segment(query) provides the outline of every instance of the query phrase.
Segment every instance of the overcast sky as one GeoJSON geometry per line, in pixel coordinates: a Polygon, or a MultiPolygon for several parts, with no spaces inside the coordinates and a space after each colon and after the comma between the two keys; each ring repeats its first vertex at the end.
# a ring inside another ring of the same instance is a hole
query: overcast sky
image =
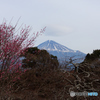
{"type": "Polygon", "coordinates": [[[35,46],[36,46],[43,42],[47,40],[53,40],[71,49],[76,50],[80,50],[81,52],[88,53],[92,53],[92,51],[96,49],[100,49],[100,0],[1,0],[0,3],[0,23],[2,23],[5,18],[8,24],[13,17],[12,23],[14,26],[19,18],[20,18],[18,25],[24,24],[32,26],[32,31],[29,33],[35,32],[40,30],[46,26],[46,31],[36,39],[35,46]]]}

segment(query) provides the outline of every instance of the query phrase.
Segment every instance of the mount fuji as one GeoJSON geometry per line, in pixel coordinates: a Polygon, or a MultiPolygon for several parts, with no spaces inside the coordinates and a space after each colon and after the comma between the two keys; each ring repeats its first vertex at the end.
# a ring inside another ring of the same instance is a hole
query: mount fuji
{"type": "Polygon", "coordinates": [[[86,54],[83,53],[78,50],[74,50],[67,48],[67,47],[60,44],[52,40],[48,40],[44,42],[39,45],[38,46],[39,49],[44,50],[42,49],[46,50],[51,54],[55,56],[57,56],[58,60],[62,60],[62,61],[69,58],[76,59],[79,61],[77,62],[82,62],[84,59],[86,55],[86,54]]]}

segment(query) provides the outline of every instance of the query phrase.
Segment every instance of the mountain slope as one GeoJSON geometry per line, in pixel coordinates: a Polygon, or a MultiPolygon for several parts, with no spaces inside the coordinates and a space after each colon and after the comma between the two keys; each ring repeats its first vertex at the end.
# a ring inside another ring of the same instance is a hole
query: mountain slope
{"type": "Polygon", "coordinates": [[[83,61],[86,55],[86,54],[83,53],[77,50],[73,50],[68,48],[67,47],[60,44],[52,40],[48,40],[44,42],[39,45],[38,46],[39,49],[42,49],[47,50],[50,54],[54,54],[53,55],[58,57],[58,59],[62,60],[63,59],[70,58],[71,57],[75,59],[83,58],[82,61],[83,61]]]}
{"type": "Polygon", "coordinates": [[[74,52],[74,51],[60,44],[55,42],[56,41],[48,40],[44,42],[39,45],[38,46],[39,49],[43,49],[52,51],[56,51],[67,52],[74,52]]]}

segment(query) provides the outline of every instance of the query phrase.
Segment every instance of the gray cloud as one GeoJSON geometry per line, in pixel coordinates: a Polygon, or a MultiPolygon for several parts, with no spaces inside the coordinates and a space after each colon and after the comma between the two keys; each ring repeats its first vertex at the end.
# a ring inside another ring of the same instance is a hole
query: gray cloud
{"type": "Polygon", "coordinates": [[[63,36],[71,33],[73,30],[72,28],[67,26],[61,25],[53,25],[51,26],[47,26],[46,30],[45,35],[52,36],[63,36]]]}

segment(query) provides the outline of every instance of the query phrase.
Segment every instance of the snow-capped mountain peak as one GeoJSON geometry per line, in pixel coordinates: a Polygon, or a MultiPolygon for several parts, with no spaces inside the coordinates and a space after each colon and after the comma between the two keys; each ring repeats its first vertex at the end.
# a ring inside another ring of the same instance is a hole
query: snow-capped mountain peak
{"type": "Polygon", "coordinates": [[[44,50],[47,50],[51,54],[58,57],[57,57],[59,60],[65,60],[67,56],[69,58],[69,57],[72,57],[73,59],[79,59],[82,58],[82,60],[79,61],[79,60],[78,60],[78,62],[82,62],[83,61],[86,55],[87,55],[81,52],[79,50],[72,50],[72,49],[67,48],[66,46],[64,46],[52,40],[48,40],[42,43],[40,45],[38,45],[38,48],[41,49],[41,50],[44,49],[44,50]],[[73,57],[74,57],[74,58],[73,57]]]}
{"type": "Polygon", "coordinates": [[[39,49],[44,49],[48,51],[55,51],[68,52],[77,52],[75,51],[70,49],[52,40],[48,40],[39,45],[38,46],[39,49]]]}

